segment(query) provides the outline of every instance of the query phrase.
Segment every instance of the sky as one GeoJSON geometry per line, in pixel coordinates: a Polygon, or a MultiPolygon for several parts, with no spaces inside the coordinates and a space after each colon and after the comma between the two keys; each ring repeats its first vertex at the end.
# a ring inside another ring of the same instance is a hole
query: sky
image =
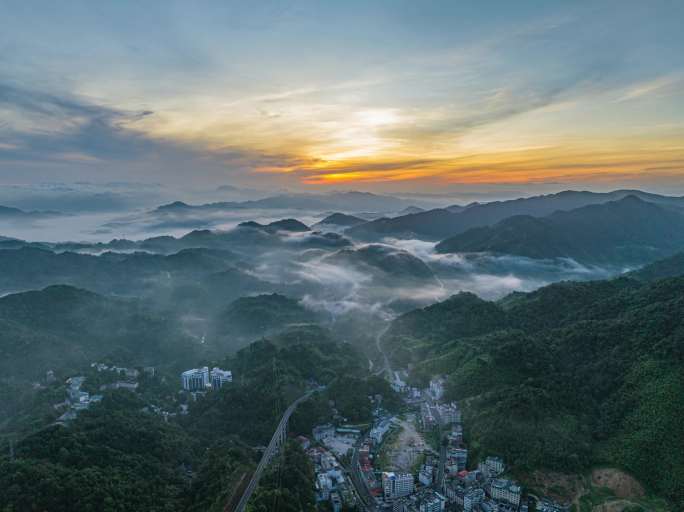
{"type": "Polygon", "coordinates": [[[684,195],[684,1],[404,1],[286,2],[88,1],[50,2],[0,0],[0,185],[23,186],[74,182],[156,184],[209,188],[223,186],[313,191],[347,189],[435,194],[513,190],[528,194],[536,190],[637,188],[684,195]]]}

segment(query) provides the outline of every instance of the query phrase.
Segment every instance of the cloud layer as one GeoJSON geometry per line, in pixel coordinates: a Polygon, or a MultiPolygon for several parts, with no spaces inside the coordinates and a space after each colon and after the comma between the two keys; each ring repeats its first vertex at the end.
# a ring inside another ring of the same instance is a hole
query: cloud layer
{"type": "Polygon", "coordinates": [[[675,2],[564,3],[498,2],[485,7],[439,1],[419,9],[411,2],[267,4],[258,7],[229,1],[200,9],[182,2],[151,2],[144,8],[123,4],[99,5],[76,2],[67,7],[43,6],[39,13],[11,0],[2,12],[6,22],[0,35],[2,74],[0,78],[0,183],[75,181],[124,181],[187,185],[236,184],[305,189],[340,184],[395,190],[454,191],[497,184],[579,184],[596,187],[634,185],[663,189],[681,183],[683,173],[684,41],[679,24],[684,8],[675,2]]]}

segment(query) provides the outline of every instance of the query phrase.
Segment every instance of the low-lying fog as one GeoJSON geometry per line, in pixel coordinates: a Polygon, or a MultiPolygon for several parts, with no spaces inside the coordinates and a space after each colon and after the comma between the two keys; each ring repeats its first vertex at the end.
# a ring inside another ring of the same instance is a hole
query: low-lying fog
{"type": "MultiPolygon", "coordinates": [[[[543,261],[511,256],[498,256],[487,254],[437,254],[434,249],[436,243],[418,240],[383,239],[381,243],[368,244],[351,241],[347,247],[336,245],[327,247],[311,243],[312,233],[280,233],[271,235],[279,237],[278,245],[251,245],[252,239],[244,245],[227,246],[245,261],[240,270],[272,286],[272,290],[300,298],[309,309],[326,312],[332,320],[351,314],[363,314],[388,318],[401,312],[442,300],[459,291],[469,291],[487,299],[496,299],[514,291],[529,291],[556,281],[606,278],[619,272],[615,269],[588,268],[569,260],[543,261]]],[[[7,222],[0,224],[0,235],[34,241],[60,242],[65,241],[106,242],[114,238],[138,240],[159,235],[181,236],[195,229],[207,229],[229,231],[241,222],[253,220],[263,224],[284,218],[296,218],[310,227],[331,212],[313,212],[285,210],[246,210],[187,214],[179,218],[172,215],[160,215],[149,210],[123,214],[74,214],[21,223],[7,222]]]]}

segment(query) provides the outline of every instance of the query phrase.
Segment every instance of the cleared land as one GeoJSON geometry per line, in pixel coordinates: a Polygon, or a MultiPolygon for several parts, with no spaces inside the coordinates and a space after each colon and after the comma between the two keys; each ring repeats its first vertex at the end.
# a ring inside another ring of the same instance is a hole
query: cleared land
{"type": "Polygon", "coordinates": [[[412,471],[417,462],[421,459],[426,451],[431,451],[424,438],[416,428],[414,415],[409,415],[404,419],[400,420],[399,426],[393,435],[387,439],[381,458],[385,463],[383,469],[393,471],[412,471]]]}

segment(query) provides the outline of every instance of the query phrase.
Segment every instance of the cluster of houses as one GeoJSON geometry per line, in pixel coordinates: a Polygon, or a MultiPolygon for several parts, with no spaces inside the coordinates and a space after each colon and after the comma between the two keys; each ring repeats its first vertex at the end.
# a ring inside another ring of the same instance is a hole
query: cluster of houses
{"type": "Polygon", "coordinates": [[[455,473],[451,472],[447,473],[443,487],[447,500],[466,512],[527,512],[529,506],[522,502],[522,487],[515,482],[501,477],[505,470],[505,465],[501,458],[490,456],[481,461],[477,468],[469,471],[464,468],[455,473]]]}
{"type": "Polygon", "coordinates": [[[392,512],[441,512],[445,510],[446,499],[442,494],[429,487],[425,486],[417,489],[415,483],[413,474],[409,473],[383,472],[382,479],[383,497],[387,508],[391,508],[392,512]]]}
{"type": "Polygon", "coordinates": [[[74,376],[66,380],[66,400],[52,406],[56,409],[65,407],[68,409],[57,419],[57,423],[64,424],[76,418],[80,411],[88,409],[91,404],[99,402],[103,399],[102,395],[93,395],[81,389],[85,380],[85,376],[74,376]]]}
{"type": "Polygon", "coordinates": [[[319,443],[315,446],[311,446],[310,440],[303,436],[299,436],[297,440],[310,458],[313,464],[315,472],[315,493],[317,503],[321,504],[328,503],[334,512],[340,512],[344,506],[350,509],[355,507],[358,501],[352,483],[349,479],[336,456],[332,451],[321,445],[323,441],[335,438],[335,429],[329,425],[323,425],[315,429],[314,436],[319,443]]]}
{"type": "MultiPolygon", "coordinates": [[[[506,477],[504,461],[500,457],[489,456],[480,461],[476,469],[469,462],[469,452],[464,442],[461,410],[456,402],[443,402],[446,381],[442,378],[433,378],[426,389],[415,389],[405,384],[403,375],[399,372],[394,372],[392,386],[403,394],[407,404],[418,407],[420,411],[419,424],[425,432],[438,430],[446,435],[442,442],[440,457],[428,452],[416,475],[405,472],[379,472],[373,468],[373,455],[377,455],[384,439],[394,425],[391,419],[381,417],[377,419],[358,452],[358,465],[370,492],[375,498],[379,510],[398,512],[440,512],[447,510],[470,512],[528,512],[528,504],[518,483],[506,477]]],[[[569,507],[544,498],[537,505],[537,510],[544,512],[569,512],[569,507]]]]}
{"type": "MultiPolygon", "coordinates": [[[[123,367],[96,362],[90,364],[91,370],[104,374],[106,383],[99,385],[99,392],[121,389],[136,392],[139,386],[139,379],[142,374],[153,378],[156,373],[155,367],[149,366],[140,369],[123,367]]],[[[104,398],[102,394],[91,394],[81,388],[88,378],[84,375],[69,377],[66,381],[66,400],[52,406],[57,410],[66,408],[67,410],[57,419],[57,423],[66,424],[77,417],[79,412],[88,408],[93,404],[99,402],[104,398]]],[[[166,420],[169,415],[175,415],[162,411],[160,407],[150,406],[146,410],[163,415],[166,420]]],[[[46,382],[50,384],[55,382],[56,378],[53,371],[48,371],[46,375],[46,382]]]]}
{"type": "MultiPolygon", "coordinates": [[[[136,391],[139,385],[138,381],[141,371],[135,368],[120,367],[113,365],[107,365],[103,363],[92,363],[90,366],[99,372],[109,372],[118,378],[110,383],[101,385],[99,390],[103,391],[109,389],[123,389],[131,391],[136,391]]],[[[155,367],[150,366],[142,368],[143,373],[148,376],[154,377],[156,372],[155,367]]]]}

